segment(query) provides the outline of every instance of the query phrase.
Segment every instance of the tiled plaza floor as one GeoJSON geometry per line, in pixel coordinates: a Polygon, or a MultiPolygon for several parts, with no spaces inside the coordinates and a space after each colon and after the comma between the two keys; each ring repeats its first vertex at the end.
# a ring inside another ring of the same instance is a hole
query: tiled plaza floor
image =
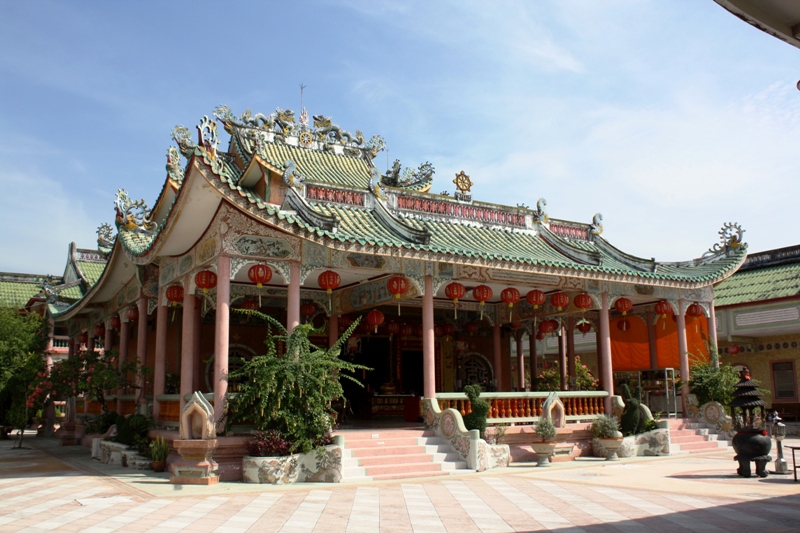
{"type": "Polygon", "coordinates": [[[743,479],[737,477],[731,449],[683,457],[627,459],[614,463],[591,459],[557,464],[542,470],[526,464],[479,474],[390,482],[351,484],[306,484],[278,488],[226,482],[213,487],[171,486],[166,475],[135,472],[91,461],[87,448],[57,446],[53,439],[32,439],[25,442],[29,449],[12,449],[13,441],[0,441],[0,532],[78,531],[95,533],[152,531],[163,532],[359,532],[512,532],[545,531],[601,533],[610,532],[800,532],[800,483],[794,484],[791,476],[743,479]]]}

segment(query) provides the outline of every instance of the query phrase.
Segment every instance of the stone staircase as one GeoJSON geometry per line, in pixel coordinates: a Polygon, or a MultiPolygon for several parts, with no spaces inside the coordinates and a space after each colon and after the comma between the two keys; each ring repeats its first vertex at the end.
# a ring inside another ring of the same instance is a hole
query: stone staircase
{"type": "Polygon", "coordinates": [[[436,437],[433,431],[416,428],[396,429],[343,430],[336,433],[344,437],[343,476],[343,481],[374,480],[384,480],[441,476],[457,472],[471,472],[466,468],[466,464],[444,439],[436,437]]]}
{"type": "Polygon", "coordinates": [[[708,427],[697,419],[687,418],[680,418],[674,419],[669,419],[670,439],[670,454],[674,455],[690,453],[700,453],[728,447],[729,443],[725,440],[718,440],[718,436],[714,429],[708,427]]]}

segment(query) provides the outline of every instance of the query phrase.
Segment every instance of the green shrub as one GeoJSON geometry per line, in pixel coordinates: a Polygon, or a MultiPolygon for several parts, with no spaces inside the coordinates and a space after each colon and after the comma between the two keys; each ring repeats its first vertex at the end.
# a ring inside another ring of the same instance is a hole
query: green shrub
{"type": "Polygon", "coordinates": [[[643,433],[645,430],[646,421],[642,415],[640,408],[640,402],[633,397],[627,384],[623,384],[621,388],[622,395],[624,399],[625,406],[620,421],[621,431],[626,436],[643,433]]]}
{"type": "Polygon", "coordinates": [[[151,441],[149,447],[151,460],[159,462],[162,461],[166,461],[169,454],[169,445],[166,441],[162,436],[157,436],[155,440],[151,441]]]}
{"type": "Polygon", "coordinates": [[[490,407],[489,403],[485,400],[480,398],[481,388],[478,384],[464,386],[464,391],[471,403],[472,412],[463,416],[463,421],[466,429],[471,430],[476,429],[480,431],[481,438],[486,438],[486,421],[490,407]]]}
{"type": "Polygon", "coordinates": [[[739,380],[738,372],[730,365],[721,365],[718,369],[713,362],[698,361],[691,366],[690,371],[689,387],[692,394],[696,395],[699,405],[703,405],[714,400],[726,407],[730,404],[735,387],[739,380]]]}
{"type": "Polygon", "coordinates": [[[620,435],[619,428],[619,424],[616,418],[606,415],[596,417],[592,425],[592,433],[595,438],[616,438],[620,435]]]}
{"type": "Polygon", "coordinates": [[[118,417],[116,424],[117,430],[117,435],[112,440],[129,446],[135,449],[144,456],[149,457],[150,451],[150,440],[147,436],[148,430],[154,427],[154,421],[140,414],[136,414],[128,417],[118,417]]]}
{"type": "Polygon", "coordinates": [[[557,433],[556,427],[550,418],[540,417],[539,421],[536,423],[534,431],[537,438],[541,439],[542,442],[552,442],[555,440],[557,433]]]}

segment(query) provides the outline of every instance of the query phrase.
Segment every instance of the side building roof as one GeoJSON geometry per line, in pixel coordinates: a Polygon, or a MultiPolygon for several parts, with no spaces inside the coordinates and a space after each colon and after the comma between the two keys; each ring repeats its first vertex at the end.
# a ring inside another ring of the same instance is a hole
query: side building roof
{"type": "Polygon", "coordinates": [[[748,255],[744,263],[734,275],[715,286],[715,307],[725,306],[752,303],[790,297],[800,296],[800,245],[784,248],[748,255]]]}

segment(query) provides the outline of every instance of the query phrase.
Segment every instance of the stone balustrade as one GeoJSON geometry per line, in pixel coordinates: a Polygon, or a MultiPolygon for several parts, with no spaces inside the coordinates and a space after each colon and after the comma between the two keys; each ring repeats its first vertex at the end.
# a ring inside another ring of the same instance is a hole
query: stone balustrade
{"type": "MultiPolygon", "coordinates": [[[[519,422],[536,422],[542,414],[542,409],[550,392],[507,392],[481,393],[481,397],[490,403],[490,412],[487,418],[487,424],[505,424],[519,422]]],[[[558,398],[563,402],[567,422],[576,422],[584,420],[590,420],[599,415],[604,414],[604,398],[609,394],[605,391],[557,391],[558,398]]],[[[452,408],[460,412],[462,416],[472,411],[471,403],[464,393],[437,393],[436,398],[442,410],[452,408]]]]}

